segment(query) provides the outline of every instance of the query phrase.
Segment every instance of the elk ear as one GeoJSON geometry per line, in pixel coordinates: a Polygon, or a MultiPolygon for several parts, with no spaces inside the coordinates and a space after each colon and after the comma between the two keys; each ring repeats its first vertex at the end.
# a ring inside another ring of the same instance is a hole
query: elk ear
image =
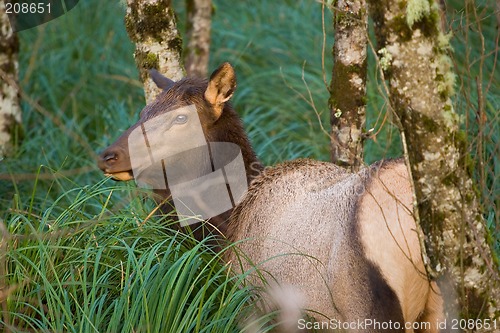
{"type": "Polygon", "coordinates": [[[159,88],[163,90],[167,90],[171,88],[175,83],[175,82],[167,78],[161,74],[155,69],[154,68],[149,70],[150,75],[153,81],[157,86],[159,88]]]}
{"type": "Polygon", "coordinates": [[[212,73],[206,90],[204,95],[206,100],[212,105],[215,119],[218,119],[222,113],[224,107],[224,103],[230,99],[236,88],[236,76],[233,68],[228,62],[224,63],[212,73]]]}

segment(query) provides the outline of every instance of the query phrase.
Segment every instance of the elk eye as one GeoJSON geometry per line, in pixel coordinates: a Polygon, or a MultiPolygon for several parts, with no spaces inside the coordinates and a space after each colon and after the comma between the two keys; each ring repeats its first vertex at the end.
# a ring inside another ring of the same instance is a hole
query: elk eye
{"type": "Polygon", "coordinates": [[[173,121],[177,124],[183,124],[187,122],[188,118],[186,115],[178,115],[175,119],[175,121],[173,121]]]}

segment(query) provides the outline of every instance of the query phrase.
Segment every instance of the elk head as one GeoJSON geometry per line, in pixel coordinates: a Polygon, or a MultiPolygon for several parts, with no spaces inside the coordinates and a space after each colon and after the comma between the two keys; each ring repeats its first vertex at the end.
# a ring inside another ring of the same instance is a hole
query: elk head
{"type": "MultiPolygon", "coordinates": [[[[241,121],[236,113],[227,102],[233,94],[236,87],[236,76],[233,68],[229,63],[225,63],[215,70],[208,81],[196,78],[185,78],[175,82],[163,76],[155,70],[151,71],[152,79],[163,91],[154,102],[148,105],[141,111],[139,121],[122,134],[117,140],[99,155],[98,165],[105,175],[109,176],[118,181],[125,181],[134,179],[129,149],[130,135],[134,130],[155,117],[164,116],[157,118],[171,123],[166,125],[167,131],[164,135],[176,136],[178,141],[189,140],[189,132],[184,129],[191,120],[184,114],[175,112],[176,110],[193,104],[196,108],[206,141],[212,141],[233,142],[241,147],[246,166],[257,161],[242,126],[241,121]]],[[[176,147],[164,147],[175,153],[176,147]]]]}

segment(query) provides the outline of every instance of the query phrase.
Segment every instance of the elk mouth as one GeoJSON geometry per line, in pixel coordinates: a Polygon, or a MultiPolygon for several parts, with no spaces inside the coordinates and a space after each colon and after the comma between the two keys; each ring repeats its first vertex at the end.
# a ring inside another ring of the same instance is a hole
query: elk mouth
{"type": "Polygon", "coordinates": [[[111,178],[116,181],[126,181],[133,180],[134,178],[132,171],[133,170],[128,170],[126,171],[122,171],[110,173],[111,172],[104,172],[104,175],[111,178]]]}

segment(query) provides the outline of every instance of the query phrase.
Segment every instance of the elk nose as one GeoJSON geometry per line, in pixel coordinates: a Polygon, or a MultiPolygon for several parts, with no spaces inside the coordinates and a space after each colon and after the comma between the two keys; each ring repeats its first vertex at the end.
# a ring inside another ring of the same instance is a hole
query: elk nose
{"type": "Polygon", "coordinates": [[[99,168],[104,171],[115,164],[120,158],[120,154],[116,151],[104,151],[104,152],[100,154],[99,158],[98,163],[99,168]]]}

